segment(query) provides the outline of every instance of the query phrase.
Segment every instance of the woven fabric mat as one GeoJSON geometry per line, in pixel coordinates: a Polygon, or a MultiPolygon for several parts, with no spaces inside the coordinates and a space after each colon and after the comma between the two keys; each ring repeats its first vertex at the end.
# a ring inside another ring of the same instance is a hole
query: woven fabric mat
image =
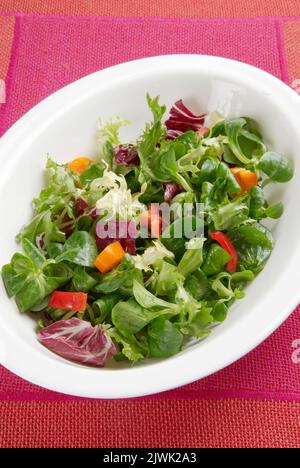
{"type": "Polygon", "coordinates": [[[0,0],[0,11],[12,13],[22,13],[73,15],[80,16],[85,15],[126,16],[152,16],[175,17],[217,18],[224,17],[230,18],[234,17],[281,16],[291,16],[300,15],[300,5],[299,0],[216,0],[209,2],[193,0],[153,0],[149,1],[133,0],[78,0],[74,1],[68,0],[0,0]]]}
{"type": "Polygon", "coordinates": [[[163,447],[197,447],[210,448],[247,447],[251,448],[268,447],[300,447],[300,437],[299,404],[265,401],[232,400],[150,401],[136,402],[131,401],[97,402],[5,402],[1,403],[0,434],[0,447],[70,447],[74,448],[87,447],[129,447],[163,447]]]}

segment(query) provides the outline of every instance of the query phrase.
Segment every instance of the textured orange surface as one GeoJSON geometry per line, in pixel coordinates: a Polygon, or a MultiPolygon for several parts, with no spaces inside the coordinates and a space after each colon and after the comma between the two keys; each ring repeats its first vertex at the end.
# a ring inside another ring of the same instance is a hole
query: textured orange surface
{"type": "Polygon", "coordinates": [[[15,18],[11,16],[5,17],[0,17],[0,79],[5,79],[9,63],[10,62],[11,50],[14,34],[14,30],[15,18]]]}
{"type": "Polygon", "coordinates": [[[300,20],[297,21],[287,21],[284,25],[284,34],[286,54],[288,67],[289,71],[289,75],[290,83],[292,83],[296,80],[299,80],[300,85],[300,20]]]}
{"type": "Polygon", "coordinates": [[[243,400],[202,401],[182,401],[150,401],[126,402],[122,401],[108,402],[30,402],[7,402],[1,403],[0,434],[0,447],[6,447],[130,447],[208,447],[300,447],[300,405],[292,403],[247,401],[243,400]]]}
{"type": "Polygon", "coordinates": [[[192,0],[150,0],[148,1],[140,0],[51,0],[0,0],[0,11],[15,12],[22,12],[71,15],[95,15],[118,16],[163,16],[216,18],[221,17],[274,16],[278,15],[287,16],[300,15],[300,4],[299,0],[219,0],[210,1],[192,0]]]}

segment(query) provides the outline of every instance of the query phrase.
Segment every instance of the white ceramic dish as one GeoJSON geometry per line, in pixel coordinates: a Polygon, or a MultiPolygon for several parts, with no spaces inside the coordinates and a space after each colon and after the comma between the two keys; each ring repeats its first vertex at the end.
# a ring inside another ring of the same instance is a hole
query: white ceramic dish
{"type": "Polygon", "coordinates": [[[180,97],[195,111],[219,111],[222,115],[232,117],[246,115],[257,119],[273,148],[293,158],[295,162],[295,177],[289,185],[271,188],[273,199],[283,197],[286,213],[273,229],[276,242],[275,250],[265,269],[247,290],[246,299],[235,304],[226,322],[215,329],[209,338],[166,360],[119,368],[115,364],[110,368],[98,369],[80,366],[62,359],[41,346],[36,339],[33,320],[26,315],[20,315],[13,301],[8,299],[1,280],[0,289],[0,360],[3,365],[25,379],[53,390],[79,396],[99,398],[133,397],[164,391],[204,377],[230,364],[255,347],[283,322],[299,302],[300,228],[299,204],[300,196],[300,160],[298,156],[300,145],[300,99],[292,90],[271,75],[248,65],[216,57],[189,55],[172,55],[145,59],[119,65],[88,76],[55,93],[30,111],[9,130],[0,142],[0,154],[3,162],[0,177],[1,248],[0,265],[7,263],[16,249],[15,235],[31,216],[30,201],[40,191],[46,152],[58,161],[65,162],[76,156],[96,154],[96,129],[99,116],[105,118],[119,114],[131,120],[134,124],[123,132],[123,136],[130,139],[138,133],[150,116],[145,103],[146,92],[161,95],[161,100],[169,106],[180,97]]]}

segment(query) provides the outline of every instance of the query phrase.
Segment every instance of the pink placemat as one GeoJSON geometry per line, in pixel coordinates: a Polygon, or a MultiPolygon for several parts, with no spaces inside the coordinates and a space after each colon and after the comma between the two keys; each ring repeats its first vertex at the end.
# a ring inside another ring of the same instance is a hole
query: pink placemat
{"type": "MultiPolygon", "coordinates": [[[[257,19],[216,20],[143,18],[65,18],[29,15],[21,15],[16,18],[15,36],[7,83],[7,103],[0,109],[1,133],[5,131],[25,112],[46,96],[70,82],[96,70],[124,61],[147,56],[171,53],[203,53],[234,58],[260,67],[284,80],[288,77],[283,46],[282,20],[265,18],[257,19]]],[[[297,353],[293,345],[300,336],[300,308],[266,341],[245,357],[226,369],[212,376],[179,389],[155,396],[155,398],[270,398],[300,401],[300,366],[297,353]]],[[[67,400],[72,398],[37,387],[13,375],[1,366],[0,371],[0,400],[67,400]]]]}

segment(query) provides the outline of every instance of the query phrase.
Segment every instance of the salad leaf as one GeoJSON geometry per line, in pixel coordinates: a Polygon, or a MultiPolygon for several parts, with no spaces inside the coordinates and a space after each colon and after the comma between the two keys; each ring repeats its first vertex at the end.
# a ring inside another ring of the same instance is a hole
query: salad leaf
{"type": "Polygon", "coordinates": [[[154,151],[157,145],[161,139],[164,135],[165,131],[162,124],[162,118],[166,110],[166,107],[159,104],[159,96],[152,98],[147,93],[147,102],[152,112],[153,116],[153,123],[147,125],[143,134],[138,144],[138,152],[139,158],[141,162],[141,172],[147,172],[147,160],[154,151]]]}
{"type": "Polygon", "coordinates": [[[72,279],[72,288],[76,291],[88,292],[89,291],[97,284],[97,280],[87,273],[85,267],[80,266],[76,266],[78,267],[75,267],[72,279]]]}
{"type": "Polygon", "coordinates": [[[41,253],[28,239],[23,239],[23,245],[24,255],[17,253],[13,256],[10,264],[4,266],[2,270],[2,277],[9,296],[14,296],[19,309],[22,312],[29,310],[36,304],[40,302],[52,292],[60,286],[67,283],[72,276],[72,272],[67,266],[63,264],[59,266],[46,259],[41,253]]]}
{"type": "Polygon", "coordinates": [[[273,152],[266,152],[259,161],[257,166],[259,170],[266,174],[272,181],[277,182],[284,183],[289,181],[292,179],[294,172],[292,162],[287,158],[277,153],[273,152]]]}
{"type": "Polygon", "coordinates": [[[224,322],[227,317],[228,312],[228,308],[224,302],[222,301],[217,301],[213,308],[212,313],[213,318],[215,322],[224,322]]]}
{"type": "Polygon", "coordinates": [[[145,192],[141,194],[139,198],[140,202],[144,204],[155,203],[160,203],[164,201],[164,193],[163,188],[161,183],[157,183],[151,182],[153,183],[148,183],[145,192]]]}
{"type": "Polygon", "coordinates": [[[247,225],[241,226],[228,232],[228,236],[232,242],[238,254],[239,262],[245,269],[250,270],[256,273],[260,272],[264,267],[266,262],[270,256],[273,248],[273,239],[269,230],[260,224],[257,223],[252,225],[247,225]]]}
{"type": "Polygon", "coordinates": [[[151,245],[144,251],[143,255],[137,255],[133,257],[133,261],[136,268],[140,270],[148,271],[152,269],[151,266],[154,265],[161,260],[166,258],[170,258],[170,259],[174,258],[174,254],[165,247],[160,240],[154,240],[151,245]]]}
{"type": "Polygon", "coordinates": [[[183,340],[183,336],[179,330],[168,320],[164,317],[160,316],[151,322],[148,328],[148,334],[149,348],[150,356],[158,358],[164,358],[169,357],[179,352],[181,348],[183,340]]]}
{"type": "Polygon", "coordinates": [[[80,181],[83,186],[89,185],[92,181],[102,176],[103,175],[104,167],[102,163],[97,163],[93,164],[90,164],[86,170],[80,175],[80,181]]]}
{"type": "Polygon", "coordinates": [[[263,191],[259,186],[255,186],[257,187],[252,187],[250,191],[250,199],[249,214],[252,218],[256,218],[259,215],[260,209],[264,207],[265,203],[265,199],[263,191]]]}
{"type": "Polygon", "coordinates": [[[143,329],[156,315],[149,313],[135,301],[132,298],[127,301],[120,301],[113,307],[112,312],[112,321],[114,325],[124,336],[132,335],[143,329]]]}
{"type": "MultiPolygon", "coordinates": [[[[18,271],[20,272],[15,271],[11,264],[7,264],[2,267],[2,277],[6,290],[8,296],[11,297],[15,296],[22,288],[27,280],[27,275],[26,268],[24,268],[24,271],[18,271]]],[[[26,262],[27,258],[23,256],[22,256],[26,262]]],[[[22,255],[20,254],[15,254],[13,258],[17,255],[22,255]]],[[[29,270],[33,267],[29,266],[29,270]]]]}
{"type": "MultiPolygon", "coordinates": [[[[246,165],[251,162],[251,158],[253,154],[262,155],[265,150],[265,146],[263,142],[257,132],[253,134],[253,123],[250,123],[248,119],[242,118],[226,120],[224,122],[224,128],[225,134],[228,139],[228,145],[231,151],[234,155],[241,163],[246,165]]],[[[222,126],[219,131],[223,129],[222,126]]]]}
{"type": "Polygon", "coordinates": [[[78,189],[76,183],[77,185],[76,177],[65,165],[61,165],[48,158],[46,167],[45,176],[46,188],[41,191],[38,198],[32,200],[36,214],[50,210],[52,214],[57,213],[71,205],[73,199],[76,195],[78,189]]]}
{"type": "Polygon", "coordinates": [[[98,251],[95,239],[88,232],[84,231],[76,231],[68,238],[63,247],[62,253],[56,258],[56,262],[63,261],[68,261],[75,264],[87,267],[93,267],[98,253],[98,251]]]}
{"type": "Polygon", "coordinates": [[[185,276],[189,275],[195,271],[202,265],[203,257],[203,246],[206,238],[192,238],[187,244],[187,249],[179,263],[178,267],[178,271],[181,275],[185,276]]]}
{"type": "Polygon", "coordinates": [[[193,149],[199,146],[199,138],[196,132],[191,130],[189,130],[185,132],[178,136],[177,141],[178,142],[184,144],[185,148],[185,154],[188,150],[193,149]]]}
{"type": "Polygon", "coordinates": [[[237,193],[241,191],[241,188],[236,179],[232,173],[229,168],[225,163],[221,162],[218,166],[217,171],[217,177],[226,180],[226,191],[229,193],[237,193]]]}
{"type": "Polygon", "coordinates": [[[190,171],[195,166],[191,166],[191,157],[188,158],[188,164],[184,165],[182,159],[177,162],[174,147],[171,146],[165,150],[160,151],[156,151],[156,153],[149,164],[151,172],[152,178],[153,178],[162,182],[174,181],[184,188],[186,191],[190,191],[191,187],[184,176],[180,173],[187,171],[190,171]],[[178,164],[181,160],[181,166],[178,164]]]}
{"type": "Polygon", "coordinates": [[[207,306],[204,301],[198,302],[183,286],[179,286],[177,292],[176,296],[176,300],[181,308],[181,312],[179,320],[176,324],[184,335],[191,335],[197,338],[201,338],[207,335],[208,330],[207,328],[212,321],[211,308],[207,306]]]}
{"type": "Polygon", "coordinates": [[[134,280],[133,285],[133,294],[135,299],[139,305],[146,309],[158,307],[169,309],[178,309],[177,304],[171,303],[161,299],[155,296],[149,291],[141,284],[134,280]]]}
{"type": "Polygon", "coordinates": [[[65,233],[60,230],[58,226],[51,218],[51,212],[48,210],[36,214],[31,223],[23,228],[18,236],[18,240],[21,241],[26,238],[32,243],[36,244],[38,236],[42,234],[42,241],[45,246],[50,242],[65,242],[65,233]]]}
{"type": "Polygon", "coordinates": [[[55,259],[57,257],[61,254],[62,254],[63,248],[63,244],[55,242],[50,242],[46,247],[47,254],[51,259],[55,259]]]}
{"type": "Polygon", "coordinates": [[[182,100],[178,100],[172,107],[170,111],[170,115],[166,122],[166,126],[168,130],[178,130],[182,132],[186,132],[188,130],[192,130],[197,131],[203,126],[205,118],[205,114],[199,115],[197,116],[190,111],[184,104],[182,100]]]}
{"type": "Polygon", "coordinates": [[[158,317],[164,315],[168,315],[172,313],[169,309],[163,309],[151,311],[138,304],[135,300],[131,298],[127,301],[121,301],[116,304],[113,308],[112,313],[112,321],[115,327],[125,336],[130,336],[135,334],[140,331],[153,320],[158,317]]]}
{"type": "Polygon", "coordinates": [[[211,307],[207,307],[203,301],[200,305],[200,309],[190,316],[188,321],[177,324],[179,326],[181,333],[188,336],[192,336],[198,339],[202,339],[206,337],[210,334],[210,328],[209,330],[210,325],[213,321],[213,317],[211,313],[212,310],[211,307]]]}
{"type": "Polygon", "coordinates": [[[266,208],[264,213],[264,217],[268,217],[273,219],[277,219],[281,217],[284,211],[284,207],[282,202],[280,202],[266,208]]]}
{"type": "MultiPolygon", "coordinates": [[[[122,166],[129,167],[139,166],[140,162],[137,150],[135,146],[131,144],[127,145],[120,145],[115,148],[114,147],[115,161],[116,165],[122,166]]],[[[124,167],[123,170],[124,172],[124,167]]]]}
{"type": "Polygon", "coordinates": [[[122,349],[122,353],[126,358],[134,363],[144,359],[146,354],[145,347],[141,346],[141,343],[138,342],[134,336],[127,337],[129,336],[124,337],[115,327],[107,329],[107,334],[112,338],[119,344],[121,345],[122,349]]]}
{"type": "Polygon", "coordinates": [[[264,218],[268,218],[277,219],[281,217],[284,211],[284,207],[282,202],[275,203],[274,205],[268,206],[268,204],[265,200],[263,191],[259,186],[253,187],[250,191],[250,195],[249,216],[254,219],[259,220],[264,218]]]}
{"type": "Polygon", "coordinates": [[[206,276],[204,272],[200,269],[199,269],[187,277],[185,283],[185,287],[188,292],[198,301],[205,297],[205,296],[209,291],[211,289],[209,281],[206,276]]]}
{"type": "Polygon", "coordinates": [[[108,142],[113,146],[117,146],[120,142],[119,137],[119,133],[120,129],[124,126],[129,125],[129,121],[118,116],[110,119],[105,122],[99,121],[99,130],[98,135],[100,144],[103,144],[108,142]]]}
{"type": "MultiPolygon", "coordinates": [[[[96,202],[96,207],[98,211],[102,216],[102,223],[118,219],[130,220],[144,211],[146,211],[146,207],[139,200],[140,193],[132,194],[128,188],[126,180],[122,174],[118,175],[112,171],[105,170],[102,177],[93,181],[91,185],[91,191],[98,193],[98,199],[96,202]]],[[[142,190],[144,186],[140,189],[142,190]]]]}
{"type": "Polygon", "coordinates": [[[98,283],[92,290],[97,293],[108,294],[119,290],[121,293],[132,295],[132,288],[134,280],[142,282],[143,279],[142,272],[137,269],[133,263],[133,259],[128,256],[125,256],[123,261],[119,264],[117,268],[105,274],[97,276],[98,283]]]}
{"type": "Polygon", "coordinates": [[[177,194],[182,192],[182,188],[179,184],[172,182],[174,183],[169,183],[165,184],[164,191],[164,201],[168,203],[172,202],[171,201],[177,194]]]}
{"type": "Polygon", "coordinates": [[[198,184],[200,185],[204,182],[208,182],[212,183],[216,181],[217,175],[217,170],[220,162],[218,158],[212,157],[206,157],[203,161],[201,165],[200,173],[198,177],[198,184]]]}
{"type": "Polygon", "coordinates": [[[184,276],[178,271],[178,267],[165,261],[161,261],[158,266],[158,267],[148,281],[151,286],[152,290],[154,290],[156,296],[165,296],[170,294],[176,290],[178,284],[184,283],[184,276]]]}
{"type": "Polygon", "coordinates": [[[240,225],[248,219],[249,213],[249,207],[245,196],[237,198],[233,201],[223,205],[219,205],[211,215],[214,226],[216,231],[221,231],[236,227],[240,225]]]}
{"type": "Polygon", "coordinates": [[[41,329],[38,334],[38,338],[41,343],[50,350],[59,355],[69,360],[89,365],[101,367],[105,365],[108,360],[116,353],[116,349],[110,337],[106,335],[101,325],[97,325],[96,327],[92,327],[90,323],[77,318],[73,318],[69,320],[61,320],[46,327],[41,329]]]}
{"type": "Polygon", "coordinates": [[[98,323],[103,323],[110,315],[114,306],[118,303],[122,296],[118,293],[113,293],[111,294],[102,296],[94,302],[93,302],[92,306],[94,311],[95,317],[95,322],[98,323]]]}
{"type": "Polygon", "coordinates": [[[212,244],[209,249],[206,255],[202,268],[203,272],[208,276],[211,276],[220,273],[224,268],[227,263],[231,260],[231,256],[221,247],[217,244],[212,244]]]}
{"type": "Polygon", "coordinates": [[[173,256],[175,256],[176,261],[179,261],[185,252],[185,246],[187,240],[192,238],[201,236],[203,229],[203,220],[192,215],[188,215],[184,217],[179,217],[173,222],[165,228],[162,234],[161,241],[166,248],[171,251],[173,256]]]}
{"type": "Polygon", "coordinates": [[[233,291],[232,286],[232,278],[230,274],[226,272],[221,272],[213,279],[211,287],[217,293],[218,297],[223,299],[225,303],[225,301],[229,301],[235,298],[239,299],[245,296],[244,295],[242,291],[237,288],[236,287],[233,291]]]}

